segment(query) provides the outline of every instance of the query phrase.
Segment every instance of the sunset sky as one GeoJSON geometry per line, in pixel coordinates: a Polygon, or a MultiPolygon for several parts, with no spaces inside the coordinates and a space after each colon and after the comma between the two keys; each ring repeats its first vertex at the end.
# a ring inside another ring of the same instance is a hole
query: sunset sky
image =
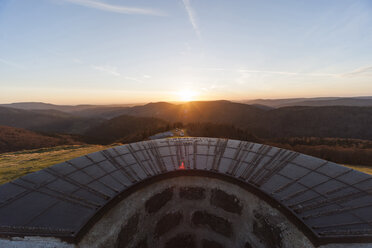
{"type": "Polygon", "coordinates": [[[372,95],[372,1],[345,0],[268,1],[226,0],[38,0],[0,0],[0,103],[27,101],[40,101],[61,104],[97,104],[130,103],[156,101],[203,100],[223,99],[234,100],[265,98],[311,97],[320,96],[361,96],[372,95]]]}

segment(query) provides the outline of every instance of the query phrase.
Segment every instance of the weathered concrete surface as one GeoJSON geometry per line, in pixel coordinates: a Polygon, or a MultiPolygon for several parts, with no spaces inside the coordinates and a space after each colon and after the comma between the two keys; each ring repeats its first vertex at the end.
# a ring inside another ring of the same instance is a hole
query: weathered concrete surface
{"type": "Polygon", "coordinates": [[[296,247],[311,248],[315,246],[285,217],[278,210],[274,209],[254,195],[239,187],[221,180],[201,177],[179,177],[161,181],[135,192],[126,199],[118,204],[108,212],[104,216],[79,243],[79,247],[90,247],[94,248],[115,247],[123,229],[123,223],[127,223],[134,215],[139,215],[138,233],[134,235],[130,232],[131,241],[128,247],[134,247],[141,239],[146,238],[151,247],[168,247],[167,242],[176,242],[178,234],[185,238],[182,234],[189,234],[193,237],[187,239],[200,244],[205,239],[220,244],[224,247],[243,247],[248,242],[254,247],[260,248],[271,247],[266,244],[279,244],[275,247],[298,248],[296,247]],[[225,210],[223,206],[210,205],[212,196],[216,191],[234,197],[239,204],[240,214],[225,210]],[[168,192],[171,188],[174,196],[156,212],[148,213],[146,203],[152,200],[154,195],[159,195],[163,192],[168,192]],[[206,197],[198,200],[188,200],[179,196],[186,186],[192,188],[198,187],[204,189],[206,197]],[[272,228],[276,232],[271,234],[280,238],[268,241],[261,238],[273,238],[270,236],[254,235],[255,222],[262,222],[262,218],[273,220],[261,228],[262,233],[270,233],[272,228]],[[212,221],[206,225],[193,223],[193,216],[206,212],[216,217],[219,221],[204,215],[202,222],[212,221]],[[165,219],[172,222],[172,229],[163,230],[159,236],[159,224],[165,219]],[[224,222],[231,223],[231,230],[225,230],[224,222]],[[168,216],[174,216],[173,220],[168,216]],[[257,213],[261,215],[257,218],[257,213]]]}

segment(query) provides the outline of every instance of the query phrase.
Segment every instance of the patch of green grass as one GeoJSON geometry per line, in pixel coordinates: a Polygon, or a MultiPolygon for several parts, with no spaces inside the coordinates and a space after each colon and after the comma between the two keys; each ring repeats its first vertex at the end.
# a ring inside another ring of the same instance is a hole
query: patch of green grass
{"type": "Polygon", "coordinates": [[[78,157],[94,152],[106,149],[112,146],[90,145],[71,145],[69,146],[57,146],[57,147],[28,150],[13,152],[0,154],[0,184],[2,184],[27,174],[33,172],[37,171],[54,164],[60,163],[73,158],[78,157]]]}

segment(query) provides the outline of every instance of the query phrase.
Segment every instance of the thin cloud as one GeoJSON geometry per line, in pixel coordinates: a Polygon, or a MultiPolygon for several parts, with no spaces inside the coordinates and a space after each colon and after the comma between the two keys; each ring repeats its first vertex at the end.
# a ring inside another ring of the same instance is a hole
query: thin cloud
{"type": "Polygon", "coordinates": [[[205,68],[203,69],[214,71],[229,71],[243,73],[262,74],[273,74],[289,76],[320,76],[320,77],[324,76],[333,77],[338,76],[338,74],[326,73],[303,73],[299,72],[281,71],[259,70],[241,69],[231,69],[219,68],[215,68],[211,67],[213,68],[205,68]]]}
{"type": "Polygon", "coordinates": [[[200,29],[198,25],[196,15],[191,5],[190,0],[183,0],[183,2],[184,6],[189,18],[189,20],[194,30],[199,38],[201,37],[201,34],[200,29]]]}
{"type": "Polygon", "coordinates": [[[133,81],[138,83],[142,83],[143,81],[140,79],[136,77],[133,77],[121,75],[121,73],[119,73],[117,67],[112,66],[108,65],[92,65],[91,67],[95,70],[99,71],[112,76],[123,78],[123,79],[133,81]]]}
{"type": "Polygon", "coordinates": [[[362,67],[350,72],[343,74],[341,74],[342,77],[346,77],[361,76],[372,76],[372,66],[365,66],[367,67],[362,67]]]}
{"type": "Polygon", "coordinates": [[[300,73],[296,72],[280,71],[275,71],[257,70],[240,70],[240,72],[253,73],[273,74],[292,76],[333,76],[331,77],[336,76],[336,74],[324,73],[300,73]]]}
{"type": "Polygon", "coordinates": [[[132,77],[126,76],[122,78],[124,78],[124,79],[137,82],[140,83],[144,82],[143,81],[135,77],[132,77]]]}
{"type": "Polygon", "coordinates": [[[203,68],[205,69],[215,71],[234,71],[242,73],[263,74],[274,74],[286,76],[301,76],[322,77],[333,77],[337,78],[342,77],[355,77],[359,76],[370,77],[372,76],[372,66],[365,66],[367,67],[362,67],[352,71],[344,73],[312,73],[300,72],[280,71],[260,70],[238,69],[213,68],[203,68]]]}
{"type": "Polygon", "coordinates": [[[131,14],[148,15],[152,15],[161,16],[165,14],[161,12],[162,11],[146,8],[130,7],[119,5],[114,5],[98,1],[90,0],[60,0],[66,2],[90,8],[99,9],[99,10],[111,12],[123,14],[131,14]]]}
{"type": "Polygon", "coordinates": [[[105,66],[93,65],[92,68],[98,71],[103,72],[110,75],[116,76],[120,76],[121,74],[118,72],[116,67],[104,65],[105,66]]]}

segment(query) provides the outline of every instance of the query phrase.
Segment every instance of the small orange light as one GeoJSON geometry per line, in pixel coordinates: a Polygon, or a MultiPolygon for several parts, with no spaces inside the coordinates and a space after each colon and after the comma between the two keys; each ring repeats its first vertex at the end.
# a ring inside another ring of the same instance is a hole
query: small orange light
{"type": "Polygon", "coordinates": [[[180,170],[184,170],[185,169],[184,162],[182,162],[180,167],[179,165],[179,168],[180,170]]]}

